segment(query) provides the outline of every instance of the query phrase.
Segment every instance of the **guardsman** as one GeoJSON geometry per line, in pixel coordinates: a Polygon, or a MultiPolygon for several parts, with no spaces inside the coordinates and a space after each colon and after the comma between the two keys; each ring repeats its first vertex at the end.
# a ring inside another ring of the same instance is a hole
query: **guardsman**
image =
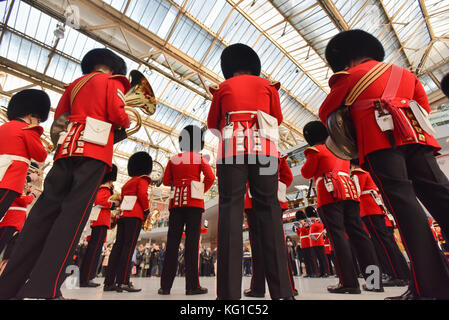
{"type": "MultiPolygon", "coordinates": [[[[304,151],[306,161],[301,169],[301,173],[305,179],[314,178],[317,188],[317,206],[320,218],[322,219],[336,256],[338,274],[340,281],[339,285],[327,287],[330,293],[361,293],[356,271],[353,265],[350,242],[355,249],[365,280],[368,276],[368,266],[379,266],[374,247],[368,235],[364,229],[360,214],[359,200],[355,186],[350,177],[350,162],[339,159],[330,152],[324,144],[328,136],[326,128],[320,121],[313,121],[306,124],[303,130],[305,139],[310,146],[304,151]],[[346,232],[350,239],[345,236],[346,232]]],[[[379,278],[375,282],[378,286],[369,286],[363,285],[363,290],[382,292],[383,288],[380,280],[381,274],[379,268],[378,273],[379,278]]]]}
{"type": "Polygon", "coordinates": [[[137,152],[130,157],[127,165],[128,175],[132,178],[123,185],[121,192],[122,200],[120,210],[122,211],[117,222],[117,230],[116,239],[110,255],[103,290],[120,292],[124,291],[131,292],[138,292],[142,290],[135,287],[130,281],[131,271],[133,265],[132,260],[133,253],[135,249],[143,223],[150,212],[148,190],[151,180],[150,176],[153,166],[153,162],[151,156],[146,152],[137,152]]]}
{"type": "Polygon", "coordinates": [[[6,246],[10,243],[14,236],[21,231],[26,220],[27,214],[27,208],[34,200],[37,196],[36,192],[32,192],[26,184],[24,191],[21,196],[17,197],[11,205],[5,215],[0,221],[0,254],[6,246]]]}
{"type": "MultiPolygon", "coordinates": [[[[249,233],[251,249],[252,269],[252,275],[250,288],[244,290],[244,295],[248,297],[265,297],[265,273],[263,267],[263,254],[264,248],[260,246],[260,237],[263,236],[258,233],[255,217],[257,214],[252,207],[252,199],[248,188],[245,198],[245,212],[249,228],[249,233]]],[[[293,180],[293,175],[287,161],[287,155],[279,158],[279,174],[278,199],[283,212],[288,209],[288,205],[286,197],[286,190],[291,184],[293,180]]],[[[291,281],[294,288],[294,295],[299,294],[295,288],[292,269],[291,260],[289,257],[287,261],[289,269],[291,281]]]]}
{"type": "Polygon", "coordinates": [[[60,135],[61,144],[56,153],[54,163],[44,182],[44,191],[32,208],[16,244],[21,250],[14,250],[8,264],[0,278],[0,299],[23,298],[63,299],[60,287],[67,277],[66,268],[70,263],[82,232],[87,221],[99,187],[105,174],[110,171],[112,164],[114,126],[129,127],[129,120],[124,108],[123,93],[130,89],[130,84],[127,78],[121,74],[126,73],[126,65],[123,59],[107,49],[93,49],[82,58],[81,67],[84,75],[68,85],[60,100],[55,113],[55,120],[67,112],[69,123],[66,133],[60,135]]]}
{"type": "Polygon", "coordinates": [[[299,228],[296,229],[296,233],[300,239],[300,243],[301,251],[304,257],[304,261],[306,269],[306,275],[302,276],[305,278],[311,277],[314,278],[318,276],[318,271],[317,260],[314,252],[311,247],[310,232],[310,224],[304,212],[299,210],[296,214],[296,219],[300,222],[299,228]]]}
{"type": "Polygon", "coordinates": [[[335,266],[336,265],[335,258],[332,247],[330,243],[329,238],[325,233],[324,236],[324,244],[325,252],[328,262],[328,266],[329,274],[331,275],[335,274],[333,272],[333,266],[335,266]]]}
{"type": "Polygon", "coordinates": [[[318,219],[318,215],[314,207],[308,206],[305,210],[305,214],[311,221],[309,238],[311,247],[318,261],[319,265],[319,277],[328,277],[329,273],[329,268],[325,254],[324,241],[324,226],[318,219]]]}
{"type": "Polygon", "coordinates": [[[80,268],[80,287],[97,287],[101,285],[92,281],[96,276],[99,259],[107,236],[107,231],[111,226],[111,211],[120,204],[118,201],[112,201],[111,197],[113,194],[113,182],[116,181],[118,171],[117,166],[113,164],[112,167],[112,171],[106,174],[98,191],[89,219],[90,220],[91,234],[84,258],[80,268]]]}
{"type": "Polygon", "coordinates": [[[385,53],[382,45],[373,35],[361,30],[350,30],[336,35],[329,42],[326,49],[326,58],[335,74],[328,80],[331,91],[321,106],[319,112],[320,119],[326,124],[330,114],[343,105],[349,106],[357,141],[359,163],[363,169],[369,171],[380,192],[388,210],[394,217],[411,264],[412,284],[402,296],[392,299],[415,299],[430,298],[449,299],[449,268],[434,239],[426,219],[426,215],[418,199],[438,222],[444,231],[449,231],[449,181],[436,163],[435,154],[441,148],[433,135],[433,129],[426,116],[430,109],[425,90],[415,74],[398,66],[382,63],[385,53]]]}
{"type": "Polygon", "coordinates": [[[47,152],[40,138],[43,132],[43,128],[38,124],[47,120],[50,109],[50,100],[48,96],[44,91],[33,89],[27,89],[19,92],[12,96],[8,105],[7,112],[8,122],[0,126],[0,219],[2,218],[15,199],[21,195],[25,187],[28,170],[32,159],[38,162],[44,162],[47,156],[47,152]]]}
{"type": "Polygon", "coordinates": [[[204,146],[204,136],[202,131],[198,126],[189,125],[182,130],[179,137],[179,145],[181,152],[170,159],[164,173],[163,184],[171,187],[171,193],[169,207],[170,212],[166,251],[161,274],[161,286],[157,293],[164,295],[169,294],[176,276],[178,251],[182,234],[185,227],[185,267],[186,295],[206,294],[209,290],[200,286],[199,279],[198,253],[201,233],[207,232],[207,228],[203,229],[201,225],[202,215],[204,211],[204,194],[212,187],[215,176],[206,158],[199,154],[204,146]],[[201,174],[205,175],[202,183],[201,174]]]}
{"type": "Polygon", "coordinates": [[[389,276],[389,280],[383,282],[383,286],[407,286],[410,276],[410,271],[407,263],[391,233],[387,229],[385,221],[385,213],[383,207],[383,202],[376,185],[368,172],[360,168],[357,160],[351,160],[351,174],[359,194],[360,200],[360,214],[366,228],[369,233],[377,253],[377,256],[382,267],[382,271],[389,276]]]}
{"type": "Polygon", "coordinates": [[[217,88],[211,90],[213,97],[207,120],[208,128],[219,137],[217,164],[217,170],[219,193],[219,209],[217,251],[217,299],[236,300],[241,298],[242,263],[243,247],[242,231],[245,193],[247,180],[253,199],[253,205],[262,237],[262,245],[264,249],[264,267],[270,292],[271,299],[293,299],[293,288],[286,263],[287,253],[281,217],[281,208],[277,199],[278,187],[278,152],[277,148],[278,128],[283,119],[278,91],[280,83],[272,83],[260,77],[261,66],[259,57],[253,49],[243,44],[234,44],[224,49],[221,56],[221,67],[226,80],[217,88]]]}

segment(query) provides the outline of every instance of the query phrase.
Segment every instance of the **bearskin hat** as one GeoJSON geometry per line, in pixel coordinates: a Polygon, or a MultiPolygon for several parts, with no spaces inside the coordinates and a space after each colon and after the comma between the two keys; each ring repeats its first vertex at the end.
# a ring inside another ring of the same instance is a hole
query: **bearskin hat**
{"type": "Polygon", "coordinates": [[[151,173],[153,165],[152,157],[146,152],[137,152],[132,155],[129,159],[127,168],[129,177],[132,177],[144,175],[148,175],[151,173]]]}
{"type": "Polygon", "coordinates": [[[322,122],[320,121],[311,121],[304,126],[303,130],[303,134],[306,141],[310,146],[313,146],[318,143],[324,142],[328,136],[328,132],[326,128],[322,122]]]}
{"type": "Polygon", "coordinates": [[[261,71],[261,63],[259,58],[256,52],[250,47],[244,44],[238,43],[229,46],[224,49],[221,55],[221,68],[224,76],[226,80],[233,77],[233,73],[241,71],[249,71],[252,75],[259,76],[261,71]]]}
{"type": "Polygon", "coordinates": [[[354,60],[366,57],[379,61],[383,61],[385,57],[385,52],[383,47],[379,40],[371,34],[365,31],[357,29],[344,31],[334,36],[328,43],[325,52],[325,57],[331,68],[335,72],[341,71],[348,67],[351,61],[354,60]]]}
{"type": "Polygon", "coordinates": [[[114,163],[112,166],[111,172],[106,173],[104,177],[103,176],[102,184],[111,181],[116,181],[118,172],[118,169],[116,165],[114,163]]]}
{"type": "Polygon", "coordinates": [[[448,97],[449,97],[449,73],[443,77],[443,78],[441,82],[441,88],[444,94],[448,97]]]}
{"type": "Polygon", "coordinates": [[[317,217],[318,217],[318,215],[316,209],[312,206],[308,206],[307,208],[306,206],[305,213],[308,218],[317,217]]]}
{"type": "Polygon", "coordinates": [[[305,215],[303,211],[301,210],[299,210],[297,211],[295,216],[297,221],[299,221],[305,219],[305,215]]]}
{"type": "Polygon", "coordinates": [[[10,100],[8,105],[7,112],[7,116],[9,120],[16,120],[31,114],[32,115],[38,118],[41,122],[45,122],[47,120],[49,113],[51,104],[50,99],[47,93],[41,90],[33,89],[25,89],[13,95],[10,100]]]}
{"type": "Polygon", "coordinates": [[[125,61],[119,56],[110,50],[105,48],[97,48],[88,52],[83,58],[81,62],[81,66],[83,74],[87,74],[94,71],[95,66],[100,65],[105,65],[112,69],[114,74],[126,75],[127,71],[127,67],[125,61]]]}
{"type": "Polygon", "coordinates": [[[188,125],[180,131],[179,140],[179,144],[181,152],[200,152],[204,147],[205,142],[204,141],[204,135],[202,130],[198,126],[192,125],[188,125]]]}

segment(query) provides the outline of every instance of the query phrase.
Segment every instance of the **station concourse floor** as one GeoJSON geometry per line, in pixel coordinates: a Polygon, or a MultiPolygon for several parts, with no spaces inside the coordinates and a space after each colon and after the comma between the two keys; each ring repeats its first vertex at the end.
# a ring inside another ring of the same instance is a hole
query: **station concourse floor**
{"type": "MultiPolygon", "coordinates": [[[[103,292],[103,286],[104,278],[94,278],[94,282],[103,284],[96,288],[82,288],[68,289],[64,283],[61,289],[65,298],[81,300],[216,300],[216,277],[200,277],[200,283],[202,287],[208,288],[208,294],[185,296],[185,277],[176,277],[170,295],[159,295],[157,292],[160,287],[160,278],[148,278],[132,277],[131,280],[136,288],[140,288],[143,290],[135,293],[123,292],[103,292]]],[[[387,287],[383,293],[364,292],[363,289],[361,294],[332,294],[327,291],[327,286],[337,284],[338,279],[333,276],[326,278],[304,278],[299,277],[294,277],[296,288],[300,294],[294,298],[297,300],[382,300],[387,297],[400,295],[406,291],[407,287],[387,287]]],[[[242,279],[242,290],[249,288],[251,277],[244,276],[242,279]]],[[[242,300],[270,300],[267,286],[265,298],[247,298],[242,294],[242,300]]],[[[364,279],[359,279],[360,285],[364,283],[364,279]]]]}

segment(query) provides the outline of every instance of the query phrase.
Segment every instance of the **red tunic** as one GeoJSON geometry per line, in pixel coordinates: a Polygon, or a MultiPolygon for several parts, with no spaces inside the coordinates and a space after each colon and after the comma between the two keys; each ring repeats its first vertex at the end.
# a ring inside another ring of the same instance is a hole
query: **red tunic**
{"type": "MultiPolygon", "coordinates": [[[[284,184],[288,187],[289,187],[293,181],[293,175],[291,170],[287,162],[287,160],[288,156],[285,156],[279,159],[279,168],[278,172],[279,182],[285,183],[284,184]]],[[[249,185],[247,182],[247,191],[245,197],[245,210],[250,209],[252,209],[252,201],[248,191],[249,189],[249,185]]],[[[284,210],[288,209],[288,205],[287,201],[283,202],[279,200],[280,205],[283,210],[284,210]]]]}
{"type": "Polygon", "coordinates": [[[330,241],[328,237],[326,237],[326,239],[324,241],[325,253],[326,255],[330,255],[332,251],[332,247],[330,243],[330,241]]]}
{"type": "MultiPolygon", "coordinates": [[[[300,237],[300,245],[302,249],[311,247],[310,232],[310,227],[307,227],[303,226],[299,228],[299,234],[298,236],[300,237]]],[[[297,233],[298,235],[298,230],[297,229],[297,233]]]]}
{"type": "Polygon", "coordinates": [[[338,158],[329,151],[325,145],[316,145],[316,146],[308,148],[304,152],[306,159],[305,163],[301,169],[301,173],[304,178],[309,179],[313,178],[317,185],[317,206],[318,208],[324,205],[336,202],[330,193],[325,189],[324,179],[320,179],[317,183],[317,179],[322,178],[323,175],[333,171],[336,172],[340,172],[348,176],[339,176],[346,186],[348,190],[348,194],[346,194],[346,200],[354,200],[358,201],[358,199],[355,187],[352,181],[349,177],[350,167],[350,162],[338,158]]]}
{"type": "Polygon", "coordinates": [[[147,176],[140,176],[138,177],[133,177],[125,183],[122,188],[122,198],[125,196],[137,196],[137,200],[132,210],[124,210],[119,218],[134,217],[144,220],[144,211],[148,210],[149,208],[148,187],[152,179],[147,176]]]}
{"type": "Polygon", "coordinates": [[[180,207],[196,207],[204,209],[204,199],[191,198],[191,181],[201,181],[201,172],[204,176],[204,192],[207,192],[211,187],[215,179],[215,176],[208,162],[201,154],[193,152],[183,152],[172,157],[168,163],[165,170],[163,180],[164,185],[172,187],[173,198],[170,200],[169,209],[180,207]]]}
{"type": "Polygon", "coordinates": [[[111,203],[109,200],[112,194],[110,188],[106,186],[102,185],[100,187],[95,200],[94,205],[102,207],[97,219],[91,223],[91,227],[100,226],[106,226],[110,229],[111,219],[111,203]]]}
{"type": "Polygon", "coordinates": [[[314,220],[316,221],[310,226],[310,243],[312,247],[319,246],[324,246],[324,238],[322,234],[320,234],[324,231],[324,225],[320,222],[318,220],[314,220]],[[319,236],[318,240],[313,239],[316,238],[319,236]]]}
{"type": "MultiPolygon", "coordinates": [[[[207,122],[208,129],[212,130],[215,135],[219,136],[225,124],[225,114],[228,112],[243,111],[251,111],[256,112],[260,110],[278,119],[278,124],[282,123],[283,119],[278,91],[280,83],[271,83],[267,80],[257,76],[249,75],[240,75],[231,78],[221,83],[218,89],[210,88],[213,98],[209,112],[207,122]]],[[[218,159],[245,154],[264,154],[277,157],[278,152],[275,143],[260,136],[258,129],[257,116],[246,113],[232,115],[231,121],[236,121],[234,123],[233,148],[229,148],[223,155],[223,142],[220,138],[218,149],[218,159]]]]}
{"type": "Polygon", "coordinates": [[[112,168],[112,163],[114,132],[114,127],[118,126],[126,129],[129,125],[129,120],[124,108],[124,95],[130,88],[129,80],[122,76],[114,76],[105,73],[101,73],[92,77],[79,91],[71,107],[70,105],[72,90],[77,90],[77,83],[88,75],[79,78],[70,84],[66,89],[60,100],[55,113],[55,119],[64,113],[70,111],[69,121],[74,124],[59,150],[56,156],[56,160],[67,157],[76,156],[90,157],[104,162],[112,168]],[[107,144],[103,146],[84,141],[82,136],[84,132],[86,117],[90,117],[99,120],[113,124],[109,136],[107,144]]]}
{"type": "MultiPolygon", "coordinates": [[[[0,126],[0,155],[11,155],[23,157],[29,160],[33,159],[38,162],[44,162],[47,156],[47,152],[40,139],[43,132],[43,128],[35,125],[30,125],[25,122],[16,120],[12,120],[0,126]]],[[[6,172],[3,178],[0,182],[0,188],[14,191],[20,194],[23,192],[28,171],[28,164],[22,161],[14,160],[6,172]]]]}
{"type": "Polygon", "coordinates": [[[362,218],[368,215],[383,215],[385,214],[382,208],[377,204],[372,196],[368,191],[370,190],[374,190],[380,198],[379,190],[368,172],[361,169],[356,169],[352,171],[352,174],[357,176],[359,183],[361,195],[360,193],[360,213],[362,218]]]}
{"type": "MultiPolygon", "coordinates": [[[[420,128],[411,112],[408,103],[411,100],[415,100],[428,112],[430,112],[430,108],[425,90],[416,75],[404,69],[399,87],[396,96],[391,103],[402,111],[404,122],[414,130],[414,136],[404,141],[400,139],[398,133],[394,132],[396,146],[414,143],[418,143],[428,145],[433,147],[435,152],[442,149],[433,136],[429,135],[420,128]]],[[[379,62],[370,59],[369,61],[335,74],[330,78],[329,83],[331,91],[321,106],[319,112],[319,116],[322,122],[326,125],[328,116],[335,110],[342,105],[347,95],[357,82],[364,75],[379,62]]],[[[391,147],[387,137],[379,128],[375,119],[373,108],[363,110],[359,109],[351,108],[351,113],[356,132],[360,163],[363,163],[365,156],[374,151],[391,147]]],[[[368,99],[379,99],[382,95],[389,78],[391,71],[391,67],[363,92],[354,103],[354,105],[368,99]]]]}
{"type": "Polygon", "coordinates": [[[23,195],[16,198],[8,210],[3,218],[0,222],[0,228],[9,227],[14,227],[17,231],[21,231],[26,220],[27,214],[27,207],[32,203],[35,198],[33,195],[23,195]]]}

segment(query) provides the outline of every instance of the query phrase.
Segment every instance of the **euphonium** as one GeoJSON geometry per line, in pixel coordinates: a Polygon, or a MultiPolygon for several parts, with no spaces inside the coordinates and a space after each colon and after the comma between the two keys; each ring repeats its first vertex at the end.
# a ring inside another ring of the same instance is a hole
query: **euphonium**
{"type": "Polygon", "coordinates": [[[154,114],[156,110],[157,101],[153,91],[150,84],[143,74],[137,70],[132,70],[129,76],[131,84],[131,88],[125,96],[125,105],[131,107],[137,108],[141,108],[144,113],[150,116],[154,114]]]}
{"type": "Polygon", "coordinates": [[[150,116],[153,115],[156,109],[157,102],[153,91],[148,81],[142,73],[136,70],[132,70],[129,76],[131,88],[125,96],[125,110],[132,118],[131,120],[137,122],[134,127],[126,129],[119,129],[115,130],[114,143],[120,142],[140,130],[142,122],[140,114],[135,108],[140,108],[146,114],[150,116]]]}
{"type": "Polygon", "coordinates": [[[160,216],[160,214],[159,210],[155,209],[152,214],[149,214],[143,225],[143,230],[146,232],[148,232],[152,230],[156,221],[160,216]]]}

